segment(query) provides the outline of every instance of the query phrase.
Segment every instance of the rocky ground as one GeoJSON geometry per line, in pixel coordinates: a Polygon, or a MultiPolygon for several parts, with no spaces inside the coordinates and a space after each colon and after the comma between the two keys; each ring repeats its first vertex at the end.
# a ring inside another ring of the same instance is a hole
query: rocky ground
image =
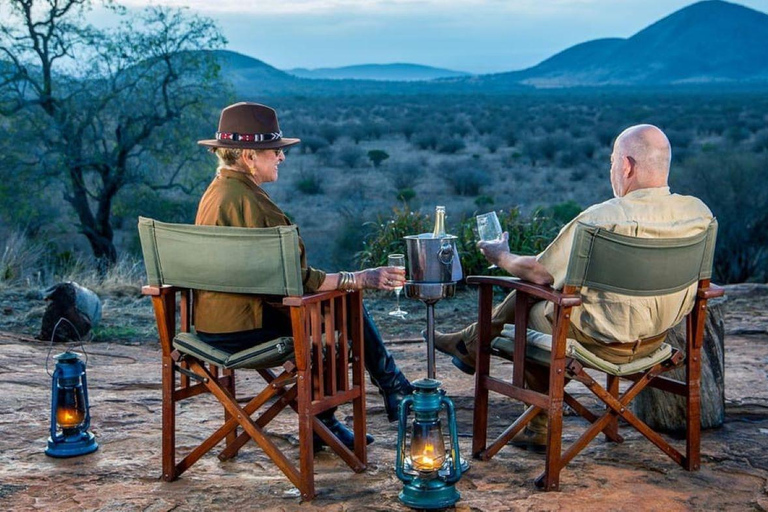
{"type": "MultiPolygon", "coordinates": [[[[150,302],[137,296],[137,290],[128,288],[104,294],[104,321],[87,346],[93,432],[101,445],[97,453],[74,459],[50,459],[43,452],[49,426],[50,380],[44,369],[50,344],[35,339],[44,307],[37,292],[19,289],[0,289],[0,507],[5,510],[274,510],[406,510],[396,498],[401,486],[394,473],[396,426],[387,423],[380,399],[372,385],[367,388],[369,430],[377,439],[370,447],[368,471],[352,474],[338,457],[324,450],[316,459],[318,497],[310,503],[300,503],[295,489],[251,442],[236,459],[222,464],[213,454],[205,457],[173,484],[160,481],[160,366],[150,302]]],[[[626,442],[619,446],[597,440],[572,462],[561,475],[561,493],[536,492],[531,481],[542,469],[543,457],[507,446],[490,462],[472,461],[472,470],[457,484],[462,496],[456,510],[768,510],[768,332],[768,285],[736,285],[727,288],[726,313],[726,421],[722,428],[704,432],[702,440],[702,470],[692,474],[680,469],[638,434],[624,428],[626,442]]],[[[373,295],[368,303],[389,345],[411,379],[425,376],[425,349],[418,339],[424,324],[424,306],[405,300],[410,316],[404,322],[385,315],[395,305],[391,296],[373,295]]],[[[469,454],[474,379],[455,370],[448,359],[438,354],[437,373],[457,407],[462,451],[469,454]]],[[[200,398],[180,406],[178,446],[191,447],[216,427],[222,412],[210,399],[200,398]]],[[[462,324],[476,314],[476,294],[469,289],[437,305],[436,325],[447,330],[462,324]]],[[[297,455],[294,417],[284,413],[266,431],[292,458],[297,455]]],[[[492,399],[491,431],[499,432],[522,407],[497,397],[492,399]]],[[[570,415],[565,420],[565,441],[576,439],[584,422],[570,415]]],[[[245,394],[256,385],[257,377],[241,371],[238,389],[245,394]]],[[[501,371],[510,371],[512,366],[500,362],[501,371]]],[[[575,395],[587,397],[586,392],[576,389],[575,395]]]]}

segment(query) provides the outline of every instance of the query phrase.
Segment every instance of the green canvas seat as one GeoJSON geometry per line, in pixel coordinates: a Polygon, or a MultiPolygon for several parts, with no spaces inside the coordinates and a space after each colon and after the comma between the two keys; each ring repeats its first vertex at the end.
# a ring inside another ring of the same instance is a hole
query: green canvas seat
{"type": "Polygon", "coordinates": [[[173,346],[181,352],[195,357],[225,369],[265,369],[277,367],[294,358],[293,345],[294,341],[292,337],[281,337],[232,354],[218,349],[204,342],[193,333],[182,333],[177,334],[173,341],[173,346]]]}
{"type": "Polygon", "coordinates": [[[480,276],[470,276],[466,282],[479,285],[478,339],[476,357],[475,403],[473,422],[473,456],[485,460],[490,459],[541,412],[548,416],[548,428],[545,470],[534,482],[545,490],[559,490],[559,472],[602,431],[608,441],[623,442],[618,430],[620,417],[636,429],[677,463],[691,471],[700,467],[700,395],[701,347],[708,299],[722,295],[722,289],[710,283],[717,225],[714,219],[706,230],[694,236],[678,239],[654,239],[625,236],[598,227],[581,224],[576,227],[563,290],[558,290],[513,278],[480,276]],[[652,353],[625,364],[616,364],[599,358],[575,340],[568,337],[572,309],[581,305],[582,288],[630,296],[660,296],[684,290],[696,283],[694,307],[686,317],[687,335],[685,354],[665,343],[652,353]],[[686,399],[686,443],[683,454],[633,414],[630,403],[647,385],[682,396],[686,399]],[[524,413],[492,442],[487,444],[488,411],[490,390],[523,402],[528,406],[524,413]],[[516,291],[514,325],[505,325],[500,336],[492,340],[491,323],[494,285],[516,291]],[[566,404],[591,424],[578,439],[562,453],[563,408],[566,404]],[[528,329],[529,310],[534,303],[542,300],[552,302],[554,315],[551,335],[528,329]],[[584,384],[606,407],[603,413],[592,412],[566,391],[565,386],[572,379],[584,384]],[[528,363],[549,371],[549,392],[541,393],[526,387],[525,373],[528,363]],[[511,382],[499,375],[490,375],[492,354],[514,362],[511,382]],[[661,375],[685,363],[687,379],[683,383],[661,375]],[[606,386],[602,387],[585,369],[605,373],[606,386]],[[623,394],[619,393],[619,378],[632,382],[623,394]]]}
{"type": "Polygon", "coordinates": [[[174,480],[223,440],[225,446],[218,456],[222,461],[234,457],[249,440],[253,440],[299,490],[303,499],[314,498],[314,433],[356,472],[364,471],[367,463],[364,378],[362,292],[333,291],[304,295],[302,287],[298,231],[295,225],[267,228],[244,228],[171,224],[140,217],[138,227],[149,285],[142,292],[152,298],[162,351],[163,427],[162,460],[164,481],[174,480]],[[282,305],[290,312],[292,337],[281,337],[231,355],[204,342],[193,333],[193,290],[266,295],[274,302],[282,298],[282,305]],[[202,394],[213,394],[224,408],[224,423],[180,461],[176,463],[176,403],[202,394]],[[265,433],[263,428],[286,407],[298,413],[299,462],[295,465],[265,433]],[[343,403],[352,403],[355,443],[353,451],[346,447],[316,416],[343,403]],[[236,396],[235,370],[254,369],[266,382],[266,386],[242,407],[236,396]],[[282,367],[278,375],[271,369],[282,367]]]}
{"type": "MultiPolygon", "coordinates": [[[[627,376],[646,370],[668,359],[672,354],[672,348],[669,344],[664,343],[652,353],[647,356],[635,359],[629,363],[618,364],[607,361],[599,357],[572,338],[566,338],[565,356],[570,358],[574,358],[587,366],[615,376],[627,376]]],[[[551,359],[552,336],[527,328],[526,335],[528,346],[526,356],[544,365],[548,365],[551,359]]],[[[511,324],[505,324],[500,337],[495,338],[491,345],[494,354],[509,360],[514,361],[514,348],[515,326],[511,324]]]]}

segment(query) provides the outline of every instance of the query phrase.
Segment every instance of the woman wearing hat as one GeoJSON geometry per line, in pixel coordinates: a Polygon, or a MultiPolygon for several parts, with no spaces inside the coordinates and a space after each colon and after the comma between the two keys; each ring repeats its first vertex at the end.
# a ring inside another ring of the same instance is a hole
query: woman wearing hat
{"type": "MultiPolygon", "coordinates": [[[[275,110],[263,105],[243,102],[229,106],[222,111],[216,139],[198,141],[201,145],[209,147],[217,156],[219,163],[216,175],[200,201],[195,223],[199,225],[211,225],[260,228],[292,224],[288,218],[261,187],[263,183],[277,181],[279,165],[286,159],[282,149],[298,143],[299,139],[282,137],[275,110]]],[[[197,291],[195,295],[194,319],[199,338],[225,351],[235,352],[291,333],[290,320],[286,314],[267,303],[260,296],[197,291]]],[[[411,393],[412,387],[384,346],[380,335],[368,313],[364,310],[364,337],[365,365],[373,382],[382,394],[389,421],[397,420],[397,406],[404,396],[411,393]]],[[[299,244],[304,290],[309,292],[343,289],[360,289],[371,288],[391,290],[404,284],[405,272],[394,267],[382,267],[354,272],[327,273],[307,265],[303,242],[299,239],[299,244]]],[[[319,417],[343,443],[352,448],[354,443],[353,433],[335,418],[333,409],[319,417]]],[[[321,438],[315,437],[315,448],[322,446],[321,438]]],[[[368,435],[368,444],[374,439],[368,435]]]]}

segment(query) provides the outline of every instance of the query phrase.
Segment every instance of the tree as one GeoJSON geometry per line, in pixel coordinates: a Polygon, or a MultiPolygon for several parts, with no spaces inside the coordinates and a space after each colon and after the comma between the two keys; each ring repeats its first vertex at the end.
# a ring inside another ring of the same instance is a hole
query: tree
{"type": "Polygon", "coordinates": [[[60,182],[64,199],[76,214],[79,231],[87,238],[102,269],[117,260],[111,216],[114,197],[127,186],[141,184],[160,190],[191,188],[184,170],[190,157],[178,148],[194,147],[190,140],[207,100],[222,88],[217,84],[218,66],[214,53],[200,50],[220,47],[224,40],[211,20],[186,14],[183,10],[151,6],[133,17],[109,2],[105,3],[121,20],[115,29],[99,29],[84,22],[84,14],[91,6],[91,0],[8,0],[0,10],[4,21],[0,31],[0,112],[4,127],[13,126],[24,156],[17,172],[36,173],[43,183],[60,182]]]}
{"type": "Polygon", "coordinates": [[[370,160],[373,164],[375,168],[378,168],[383,161],[389,158],[389,154],[382,150],[374,149],[368,151],[367,155],[370,160]]]}

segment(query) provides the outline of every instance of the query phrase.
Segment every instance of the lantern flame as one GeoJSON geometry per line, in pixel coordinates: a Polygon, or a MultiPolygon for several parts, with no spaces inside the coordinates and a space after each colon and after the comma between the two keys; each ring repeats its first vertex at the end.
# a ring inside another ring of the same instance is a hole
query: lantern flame
{"type": "Polygon", "coordinates": [[[85,417],[84,411],[77,408],[59,407],[56,413],[56,419],[58,424],[63,428],[72,428],[76,427],[82,423],[85,417]]]}
{"type": "Polygon", "coordinates": [[[437,457],[435,451],[435,446],[431,443],[425,443],[422,453],[413,458],[414,467],[422,471],[429,471],[439,469],[444,461],[444,457],[437,457]]]}

